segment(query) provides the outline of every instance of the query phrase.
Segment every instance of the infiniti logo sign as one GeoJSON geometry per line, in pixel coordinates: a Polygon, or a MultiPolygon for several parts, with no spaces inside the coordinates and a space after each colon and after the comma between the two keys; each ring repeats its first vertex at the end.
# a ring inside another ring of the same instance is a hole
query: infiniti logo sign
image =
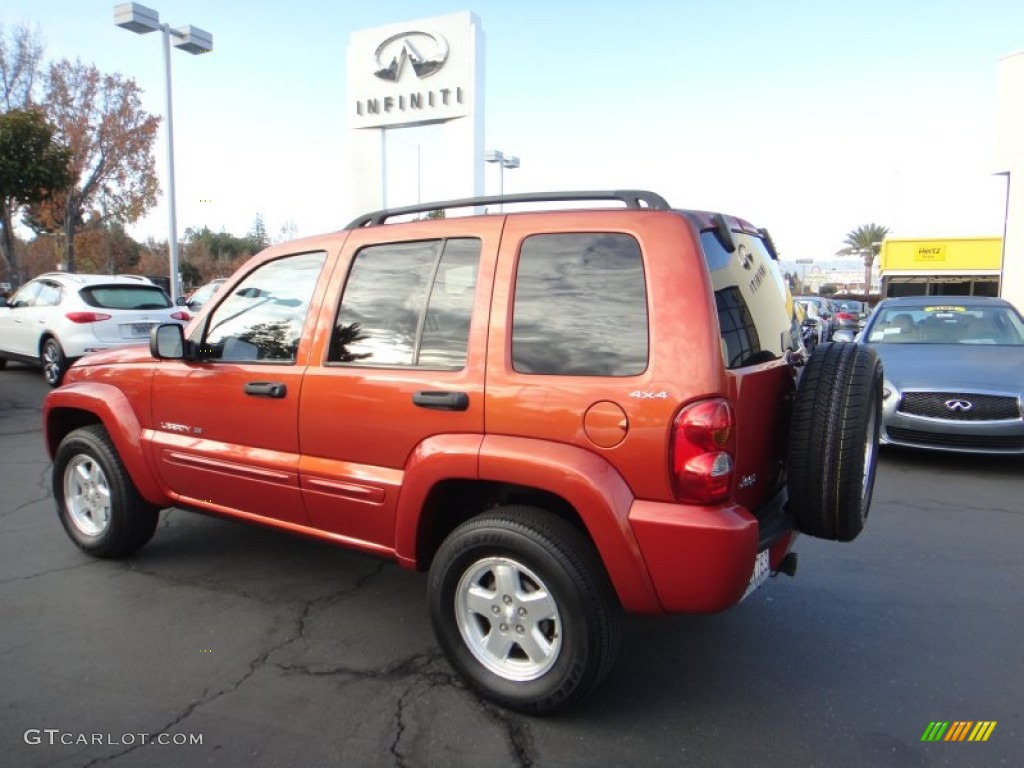
{"type": "Polygon", "coordinates": [[[400,79],[407,60],[419,80],[434,74],[443,67],[448,58],[449,48],[447,41],[442,35],[423,31],[408,31],[389,36],[375,50],[374,73],[376,77],[387,81],[396,82],[400,79]]]}
{"type": "Polygon", "coordinates": [[[973,408],[973,404],[969,401],[961,399],[951,399],[944,402],[944,404],[947,409],[957,412],[964,412],[969,411],[973,408]]]}

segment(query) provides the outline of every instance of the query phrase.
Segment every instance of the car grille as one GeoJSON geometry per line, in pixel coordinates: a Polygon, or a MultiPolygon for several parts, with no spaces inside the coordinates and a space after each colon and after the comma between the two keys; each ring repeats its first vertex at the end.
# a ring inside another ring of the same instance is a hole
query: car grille
{"type": "Polygon", "coordinates": [[[890,440],[925,446],[932,446],[952,449],[1006,451],[1024,451],[1024,436],[985,436],[940,434],[903,428],[889,427],[885,430],[890,440]]]}
{"type": "Polygon", "coordinates": [[[898,412],[910,415],[957,421],[1013,420],[1022,418],[1018,398],[1012,397],[971,393],[937,392],[904,392],[898,407],[898,412]],[[972,404],[968,410],[954,410],[947,407],[946,403],[953,400],[962,401],[972,404]]]}

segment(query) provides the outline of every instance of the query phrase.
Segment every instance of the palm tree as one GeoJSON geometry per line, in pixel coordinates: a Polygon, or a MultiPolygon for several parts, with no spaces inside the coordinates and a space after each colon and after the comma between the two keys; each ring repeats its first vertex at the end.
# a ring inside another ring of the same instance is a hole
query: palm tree
{"type": "Polygon", "coordinates": [[[847,234],[843,242],[847,246],[839,250],[836,255],[852,255],[859,254],[863,255],[865,270],[865,302],[870,292],[872,266],[875,258],[879,253],[883,241],[889,231],[888,227],[872,223],[865,225],[861,225],[847,234]]]}

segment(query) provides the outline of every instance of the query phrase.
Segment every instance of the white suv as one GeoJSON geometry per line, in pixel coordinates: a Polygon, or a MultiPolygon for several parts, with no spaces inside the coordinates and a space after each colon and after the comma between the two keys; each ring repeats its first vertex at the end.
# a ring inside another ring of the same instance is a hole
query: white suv
{"type": "Polygon", "coordinates": [[[66,370],[76,359],[95,351],[148,342],[150,329],[162,323],[173,322],[185,323],[191,318],[185,310],[174,306],[165,292],[146,277],[129,275],[115,276],[52,272],[41,275],[22,286],[0,309],[0,370],[9,359],[42,366],[45,380],[53,387],[59,386],[66,370]]]}

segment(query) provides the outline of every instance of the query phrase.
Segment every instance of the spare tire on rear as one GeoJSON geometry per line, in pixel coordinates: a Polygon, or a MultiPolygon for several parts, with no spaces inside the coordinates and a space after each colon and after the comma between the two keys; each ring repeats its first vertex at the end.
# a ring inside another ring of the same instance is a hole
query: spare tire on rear
{"type": "Polygon", "coordinates": [[[851,541],[861,533],[869,511],[875,476],[881,418],[882,368],[877,355],[870,347],[856,343],[825,343],[815,349],[802,373],[793,408],[788,455],[788,480],[789,508],[796,518],[798,530],[808,535],[829,540],[851,541]]]}

